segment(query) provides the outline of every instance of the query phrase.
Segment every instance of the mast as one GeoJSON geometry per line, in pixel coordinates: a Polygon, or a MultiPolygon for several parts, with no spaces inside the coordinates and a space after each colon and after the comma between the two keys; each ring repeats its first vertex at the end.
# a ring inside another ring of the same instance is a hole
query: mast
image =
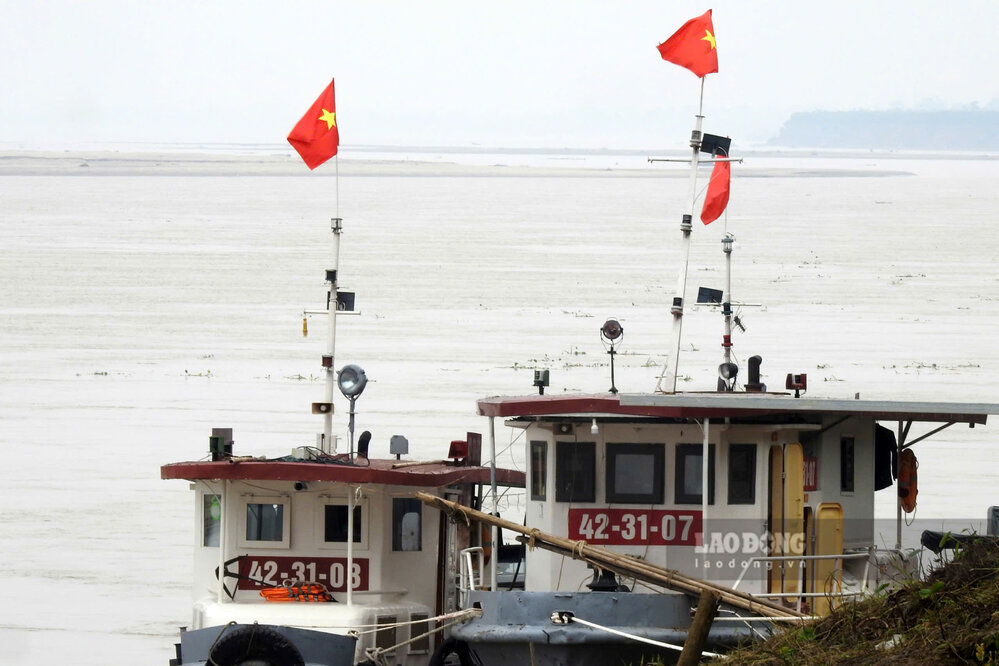
{"type": "Polygon", "coordinates": [[[342,230],[342,218],[335,217],[331,219],[332,245],[332,267],[326,271],[326,279],[329,284],[329,288],[327,308],[328,320],[327,353],[322,360],[326,372],[325,393],[324,397],[326,409],[321,411],[324,417],[323,431],[319,448],[323,451],[329,453],[336,453],[336,447],[332,436],[333,398],[336,385],[336,376],[333,362],[335,350],[336,321],[338,306],[337,294],[338,286],[337,280],[340,237],[342,230]]]}
{"type": "Polygon", "coordinates": [[[690,145],[692,151],[688,192],[690,204],[688,211],[681,217],[681,257],[677,288],[674,294],[671,309],[673,315],[669,353],[665,369],[657,390],[666,393],[675,393],[678,370],[678,360],[680,349],[682,325],[688,268],[689,263],[692,222],[697,192],[696,188],[697,172],[702,136],[704,78],[702,75],[698,111],[695,117],[695,127],[691,134],[690,145]]]}
{"type": "MultiPolygon", "coordinates": [[[[733,364],[731,350],[732,346],[732,325],[733,321],[732,298],[731,262],[734,240],[734,236],[726,231],[721,240],[723,252],[725,256],[725,287],[722,300],[722,312],[724,319],[724,329],[722,345],[724,352],[722,368],[728,373],[732,373],[733,364]]],[[[718,390],[733,390],[735,382],[734,372],[730,377],[720,376],[718,390]],[[731,386],[726,380],[731,379],[731,386]]]]}

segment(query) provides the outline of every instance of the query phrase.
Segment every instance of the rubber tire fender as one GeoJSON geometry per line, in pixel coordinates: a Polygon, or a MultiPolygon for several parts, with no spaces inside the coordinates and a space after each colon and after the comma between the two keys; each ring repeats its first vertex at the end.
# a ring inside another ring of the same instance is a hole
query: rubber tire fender
{"type": "Polygon", "coordinates": [[[256,625],[240,627],[224,634],[217,642],[211,652],[208,664],[214,663],[218,666],[240,666],[251,663],[255,666],[266,663],[270,666],[304,666],[304,660],[298,649],[284,636],[272,629],[256,625]]]}
{"type": "Polygon", "coordinates": [[[449,655],[454,654],[458,657],[461,666],[479,666],[481,662],[475,657],[468,644],[453,637],[449,637],[441,643],[435,651],[427,665],[430,666],[444,666],[445,660],[449,655]]]}

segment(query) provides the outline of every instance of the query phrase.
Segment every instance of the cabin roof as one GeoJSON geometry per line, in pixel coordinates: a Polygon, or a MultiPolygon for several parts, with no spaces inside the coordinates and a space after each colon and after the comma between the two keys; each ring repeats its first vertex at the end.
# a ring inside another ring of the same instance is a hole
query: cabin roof
{"type": "Polygon", "coordinates": [[[988,414],[999,414],[999,404],[815,398],[797,398],[785,393],[712,393],[550,395],[498,396],[481,399],[477,403],[479,415],[507,418],[530,417],[642,417],[652,419],[730,418],[755,421],[818,418],[825,415],[837,416],[858,415],[889,421],[953,422],[985,425],[988,414]]]}
{"type": "MultiPolygon", "coordinates": [[[[364,483],[422,487],[445,487],[463,483],[490,483],[490,468],[481,466],[459,466],[452,462],[438,461],[425,462],[393,459],[367,459],[359,458],[352,461],[320,462],[303,460],[219,461],[196,461],[167,464],[161,467],[161,479],[213,480],[261,480],[364,483]]],[[[496,468],[496,480],[499,485],[524,487],[526,474],[515,470],[496,468]]]]}

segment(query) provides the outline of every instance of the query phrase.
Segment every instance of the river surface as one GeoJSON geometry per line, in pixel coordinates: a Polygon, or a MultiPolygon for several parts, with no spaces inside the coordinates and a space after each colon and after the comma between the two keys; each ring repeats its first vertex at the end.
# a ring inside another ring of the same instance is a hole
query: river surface
{"type": "MultiPolygon", "coordinates": [[[[475,412],[476,397],[532,392],[533,369],[551,369],[551,391],[605,392],[611,379],[597,329],[607,317],[617,317],[626,330],[616,367],[616,385],[624,392],[651,391],[665,360],[679,255],[679,221],[689,202],[684,166],[646,164],[643,157],[531,158],[525,167],[508,154],[451,164],[446,157],[340,160],[311,173],[288,157],[164,153],[137,157],[122,153],[0,156],[0,436],[5,458],[0,470],[0,574],[7,601],[0,608],[4,664],[167,663],[178,626],[189,623],[193,500],[185,482],[159,480],[160,464],[204,457],[211,427],[232,427],[237,453],[278,456],[314,442],[322,422],[308,412],[311,402],[323,399],[324,320],[315,316],[302,336],[302,310],[325,308],[324,270],[331,266],[329,218],[343,217],[340,288],[355,292],[359,316],[339,320],[335,365],[358,363],[372,380],[358,404],[358,427],[372,431],[372,455],[386,454],[391,435],[407,435],[413,458],[441,458],[449,441],[488,426],[475,412]]],[[[722,233],[735,234],[734,291],[747,332],[735,335],[735,357],[763,356],[764,381],[780,390],[786,372],[808,373],[809,397],[827,396],[999,403],[999,269],[999,161],[956,156],[810,155],[759,155],[736,167],[728,216],[706,227],[695,220],[688,286],[723,287],[722,233]]],[[[984,427],[947,429],[919,445],[920,519],[980,519],[999,498],[998,419],[984,427]]],[[[722,318],[714,310],[693,308],[684,320],[680,390],[712,389],[720,356],[722,318]]],[[[523,466],[524,451],[500,431],[501,464],[523,466]]],[[[878,516],[894,517],[891,490],[877,495],[878,516]]],[[[337,395],[335,429],[345,436],[347,404],[337,395]]]]}

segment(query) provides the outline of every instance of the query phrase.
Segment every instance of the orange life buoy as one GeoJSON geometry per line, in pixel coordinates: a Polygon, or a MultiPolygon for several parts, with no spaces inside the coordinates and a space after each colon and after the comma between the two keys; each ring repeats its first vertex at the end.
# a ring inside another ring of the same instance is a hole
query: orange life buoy
{"type": "Polygon", "coordinates": [[[905,449],[901,454],[899,461],[898,490],[899,501],[903,509],[906,513],[912,513],[915,509],[918,490],[917,485],[917,476],[918,462],[913,452],[909,449],[905,449]]]}
{"type": "Polygon", "coordinates": [[[266,601],[273,602],[326,602],[334,601],[326,587],[321,584],[293,584],[260,589],[260,594],[266,601]]]}

